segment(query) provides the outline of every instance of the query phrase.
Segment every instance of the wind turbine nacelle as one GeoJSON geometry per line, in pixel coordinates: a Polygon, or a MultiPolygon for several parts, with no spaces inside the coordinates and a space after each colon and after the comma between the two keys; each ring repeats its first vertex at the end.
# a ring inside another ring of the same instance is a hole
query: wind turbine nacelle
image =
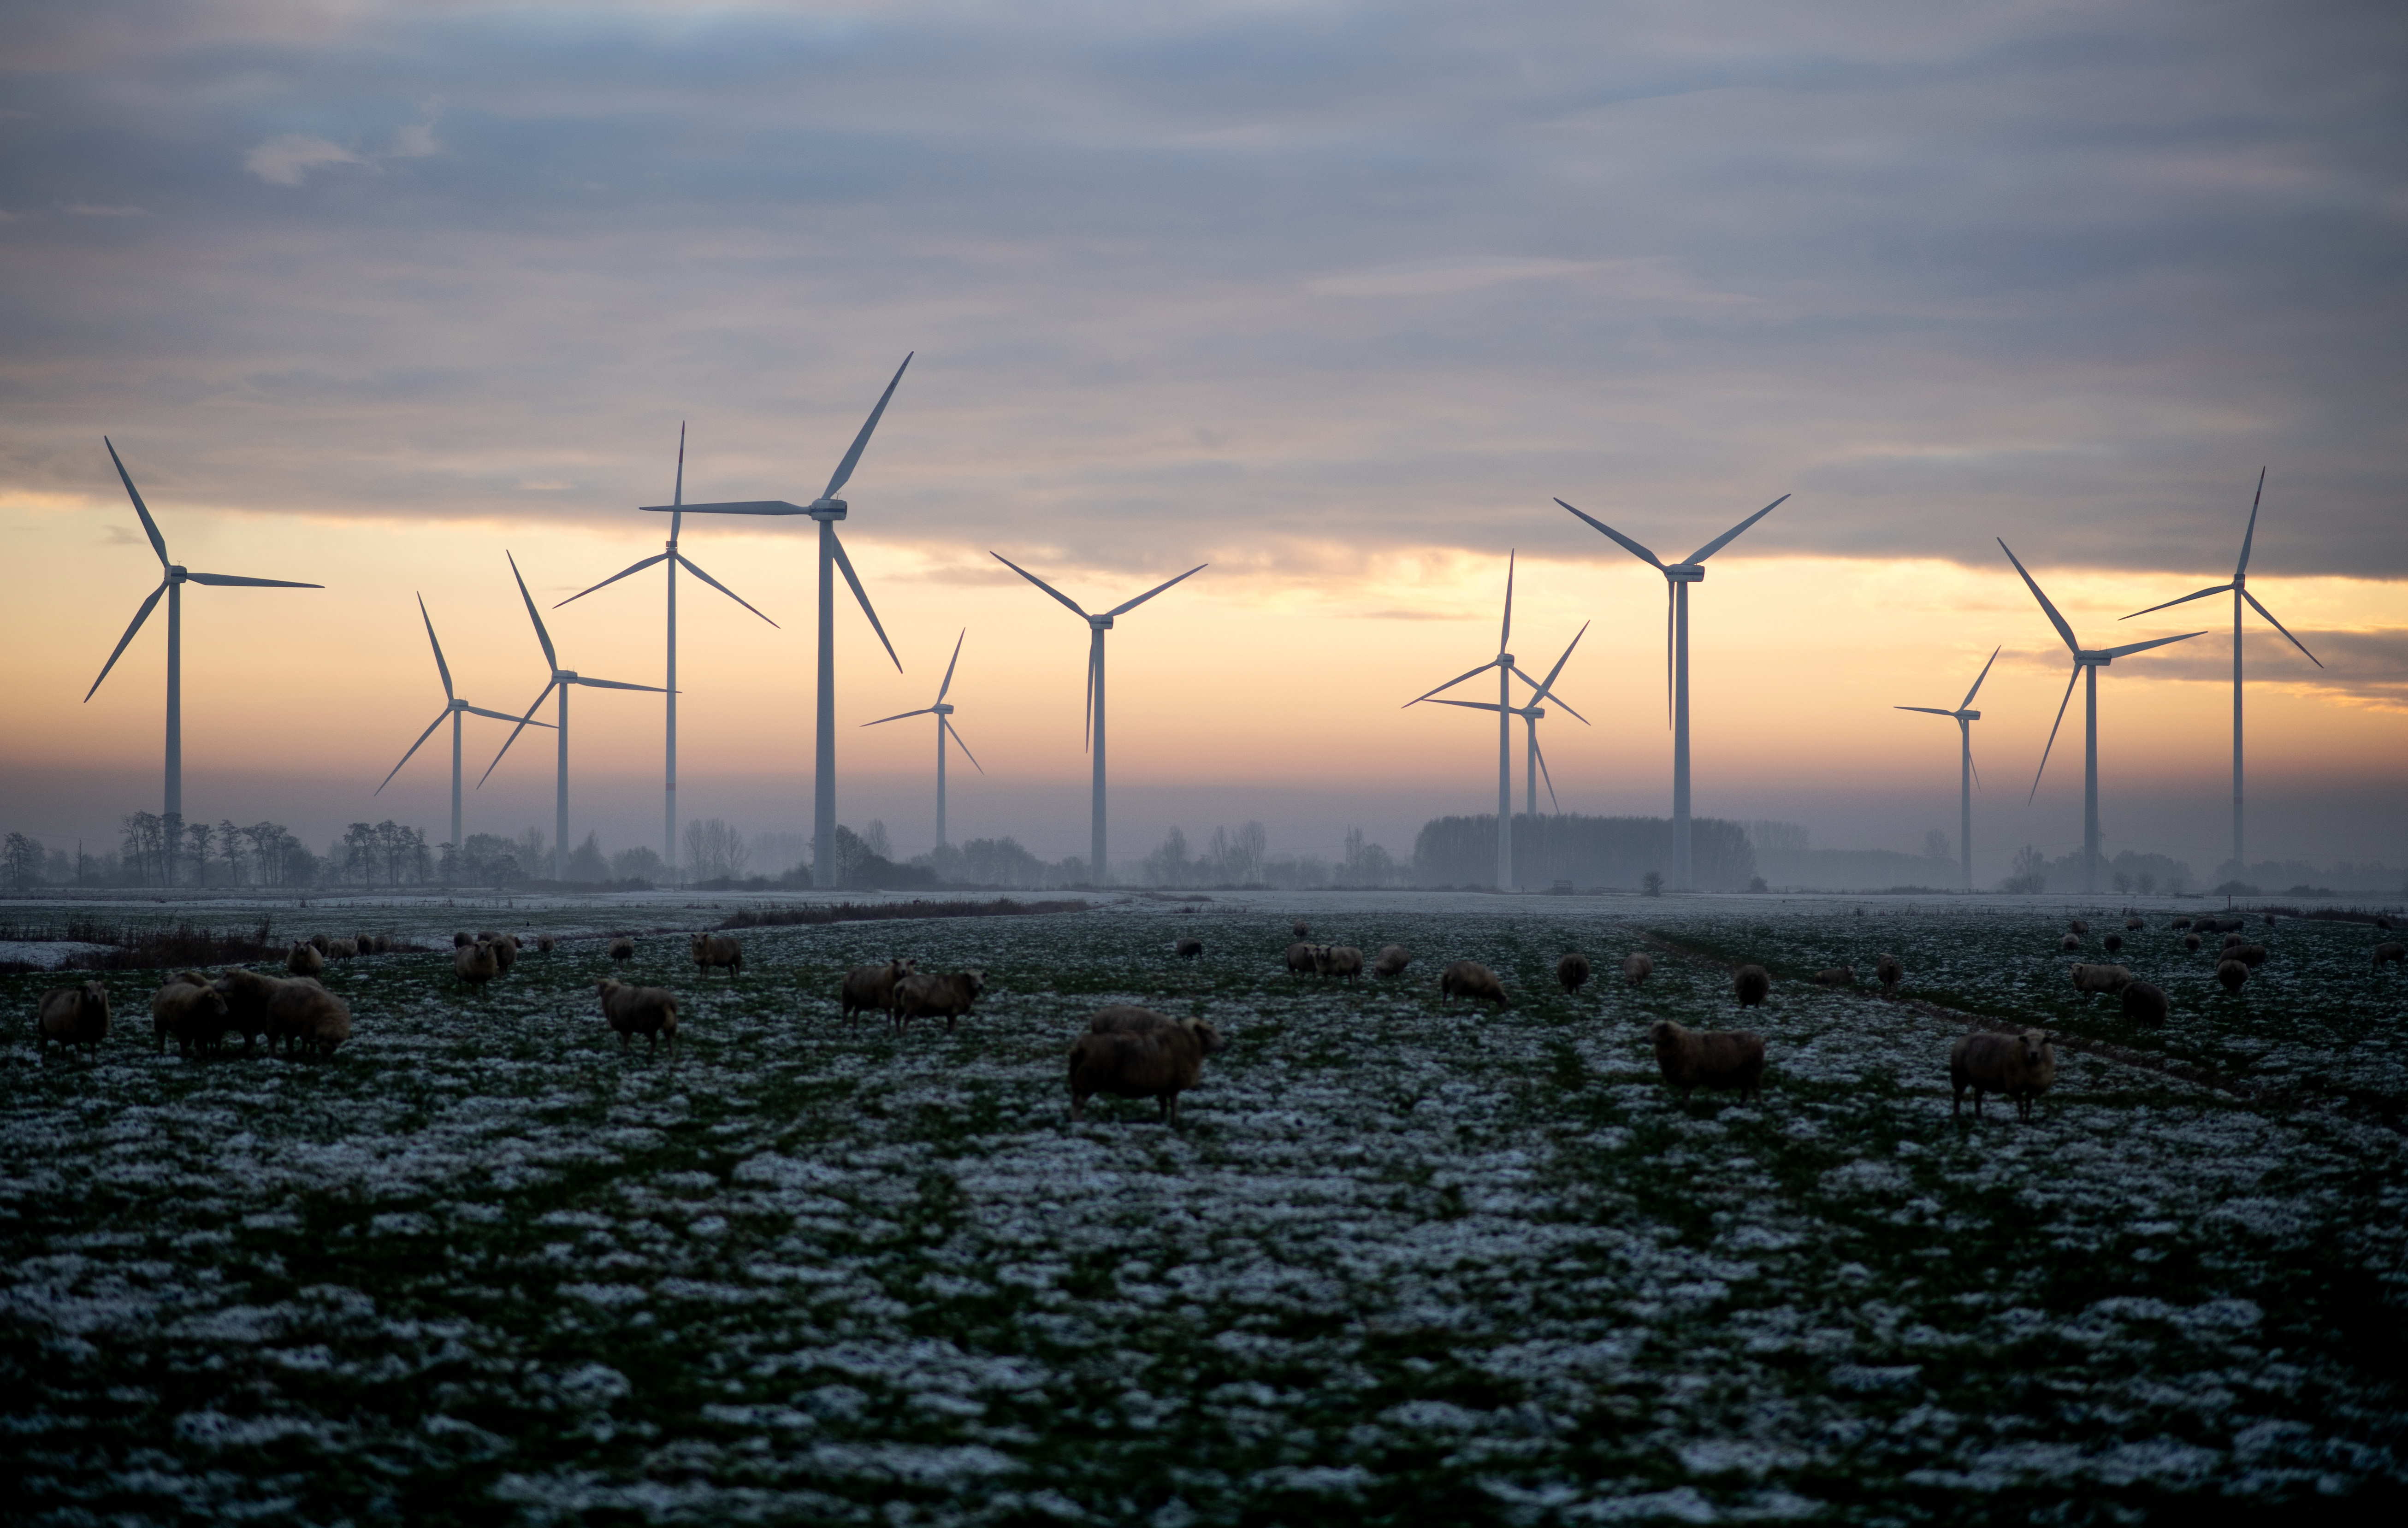
{"type": "Polygon", "coordinates": [[[1692,583],[1703,581],[1707,572],[1701,564],[1689,563],[1670,564],[1663,569],[1669,580],[1677,583],[1692,583]]]}
{"type": "Polygon", "coordinates": [[[2113,661],[2113,655],[2106,651],[2088,651],[2077,650],[2074,655],[2077,665],[2088,665],[2096,667],[2109,666],[2113,661]]]}
{"type": "Polygon", "coordinates": [[[1112,629],[1114,625],[1114,617],[1107,616],[1089,616],[1088,620],[1092,629],[1099,631],[1112,629]]]}
{"type": "Polygon", "coordinates": [[[930,709],[941,717],[950,715],[954,713],[955,707],[949,703],[938,702],[930,709]]]}
{"type": "Polygon", "coordinates": [[[189,576],[186,568],[179,564],[168,564],[165,570],[165,578],[166,582],[178,584],[187,581],[189,576]]]}
{"type": "Polygon", "coordinates": [[[1964,722],[1982,719],[1982,713],[1978,710],[1963,710],[1956,714],[1964,722]]]}
{"type": "Polygon", "coordinates": [[[575,671],[558,671],[553,678],[555,682],[564,685],[574,684],[578,682],[579,677],[575,671]]]}
{"type": "Polygon", "coordinates": [[[846,520],[849,510],[848,503],[841,499],[823,497],[815,500],[807,507],[807,513],[815,520],[833,521],[846,520]]]}

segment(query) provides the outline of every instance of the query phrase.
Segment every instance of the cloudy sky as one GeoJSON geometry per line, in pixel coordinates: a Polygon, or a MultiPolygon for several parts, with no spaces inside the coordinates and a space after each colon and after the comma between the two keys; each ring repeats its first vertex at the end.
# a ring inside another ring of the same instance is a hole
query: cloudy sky
{"type": "MultiPolygon", "coordinates": [[[[2229,606],[2115,618],[2229,576],[2259,466],[2269,470],[2251,585],[2326,664],[2320,672],[2261,624],[2249,638],[2255,849],[2408,862],[2408,516],[2402,516],[2408,11],[2295,4],[867,6],[98,4],[0,8],[0,522],[29,577],[0,616],[0,817],[57,840],[155,804],[164,634],[148,629],[89,706],[81,695],[157,573],[99,441],[112,436],[184,564],[327,583],[324,593],[195,590],[187,603],[187,809],[328,830],[389,812],[440,828],[444,771],[423,755],[380,799],[367,793],[441,701],[410,593],[423,591],[466,694],[518,710],[542,680],[503,549],[548,603],[656,550],[682,420],[689,498],[812,497],[902,355],[917,354],[853,485],[846,541],[904,658],[898,677],[853,611],[839,618],[842,721],[924,704],[963,625],[962,725],[990,774],[955,781],[955,834],[1012,831],[1049,855],[1084,849],[1078,622],[987,557],[993,548],[1107,605],[1199,561],[1213,566],[1113,633],[1115,852],[1140,853],[1166,826],[1265,818],[1278,848],[1327,852],[1351,821],[1402,850],[1423,818],[1493,805],[1494,738],[1470,716],[1398,704],[1493,652],[1506,552],[1519,550],[1523,665],[1593,621],[1562,687],[1593,726],[1550,718],[1549,758],[1568,810],[1665,810],[1661,580],[1552,504],[1557,494],[1673,557],[1785,492],[1795,497],[1715,559],[1698,602],[1698,810],[1806,820],[1824,841],[1904,849],[1955,820],[1951,729],[1890,704],[1954,705],[1993,645],[2007,648],[1983,696],[1983,852],[2078,840],[2078,749],[2023,803],[2064,680],[2064,655],[1992,539],[2003,535],[2093,640],[2211,631],[2112,671],[2102,696],[2110,844],[2222,858],[2229,785],[2229,606]]],[[[808,526],[693,521],[687,550],[781,624],[688,602],[683,795],[760,829],[808,821],[808,526]]],[[[578,713],[579,821],[615,846],[657,832],[658,704],[605,695],[578,713]]],[[[845,737],[841,814],[925,847],[930,740],[904,724],[845,737]]],[[[648,575],[551,617],[568,664],[657,683],[660,590],[648,575]]],[[[474,827],[550,823],[549,762],[529,749],[479,793],[474,827]]]]}

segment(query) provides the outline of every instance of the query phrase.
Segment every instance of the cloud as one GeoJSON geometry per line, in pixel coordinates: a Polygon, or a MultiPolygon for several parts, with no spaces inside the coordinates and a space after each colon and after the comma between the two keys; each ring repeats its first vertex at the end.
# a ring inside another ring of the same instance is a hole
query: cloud
{"type": "Polygon", "coordinates": [[[144,216],[144,208],[137,207],[71,203],[63,209],[71,216],[104,218],[128,218],[144,216]]]}
{"type": "Polygon", "coordinates": [[[1393,264],[1322,278],[1311,282],[1306,290],[1317,295],[1366,298],[1450,295],[1511,282],[1564,278],[1597,271],[1599,263],[1531,257],[1494,256],[1466,256],[1393,264]]]}
{"type": "Polygon", "coordinates": [[[243,157],[246,170],[273,185],[298,187],[311,170],[333,164],[357,164],[363,163],[359,156],[322,137],[287,133],[265,140],[252,147],[243,157]]]}

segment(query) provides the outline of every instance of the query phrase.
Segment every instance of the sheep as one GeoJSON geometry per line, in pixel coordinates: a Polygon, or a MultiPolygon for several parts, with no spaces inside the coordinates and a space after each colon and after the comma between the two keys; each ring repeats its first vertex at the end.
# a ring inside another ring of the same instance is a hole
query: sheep
{"type": "Polygon", "coordinates": [[[475,942],[475,936],[465,931],[457,931],[452,937],[452,942],[455,949],[466,948],[475,942]]]}
{"type": "Polygon", "coordinates": [[[2054,1032],[2027,1029],[2013,1033],[1979,1032],[1961,1036],[1952,1049],[1949,1064],[1952,1088],[1952,1119],[1959,1115],[1965,1091],[1972,1091],[1977,1120],[1981,1117],[1985,1093],[1997,1092],[2015,1102],[2018,1120],[2029,1120],[2036,1099],[2053,1085],[2057,1069],[2053,1043],[2057,1037],[2054,1032]]]}
{"type": "Polygon", "coordinates": [[[1902,964],[1895,954],[1885,953],[1878,958],[1874,974],[1884,989],[1894,992],[1902,979],[1903,972],[1902,964]]]}
{"type": "Polygon", "coordinates": [[[1087,1032],[1093,1034],[1133,1034],[1175,1024],[1177,1021],[1167,1015],[1134,1005],[1115,1004],[1104,1007],[1091,1016],[1087,1032]]]}
{"type": "Polygon", "coordinates": [[[330,1056],[351,1035],[349,1006],[312,978],[300,978],[276,981],[266,1007],[268,1050],[275,1051],[280,1039],[288,1056],[308,1053],[330,1056]]]}
{"type": "Polygon", "coordinates": [[[1287,946],[1283,956],[1286,969],[1293,974],[1311,974],[1318,971],[1317,948],[1310,943],[1299,941],[1287,946]]]}
{"type": "Polygon", "coordinates": [[[2125,930],[2128,932],[2145,929],[2145,921],[2139,916],[2128,916],[2124,923],[2125,930]]]}
{"type": "Polygon", "coordinates": [[[1819,971],[1811,978],[1815,984],[1827,986],[1855,986],[1857,980],[1852,966],[1839,966],[1819,971]]]}
{"type": "Polygon", "coordinates": [[[1565,954],[1558,961],[1555,971],[1558,982],[1568,993],[1576,993],[1590,979],[1591,966],[1588,958],[1583,953],[1575,951],[1565,954]]]}
{"type": "Polygon", "coordinates": [[[354,959],[359,952],[357,942],[350,938],[337,937],[329,940],[323,951],[326,959],[340,960],[354,959]]]}
{"type": "Polygon", "coordinates": [[[1649,1027],[1649,1037],[1667,1086],[1678,1090],[1684,1106],[1697,1086],[1717,1091],[1739,1090],[1742,1102],[1759,1096],[1766,1046],[1761,1036],[1750,1031],[1692,1031],[1670,1020],[1658,1020],[1649,1027]]]}
{"type": "Polygon", "coordinates": [[[329,953],[330,937],[322,932],[309,936],[306,942],[313,948],[322,957],[329,953]]]}
{"type": "Polygon", "coordinates": [[[2186,915],[2172,920],[2169,925],[2171,929],[2185,930],[2191,928],[2193,923],[2193,919],[2186,915]]]}
{"type": "Polygon", "coordinates": [[[2076,964],[2071,970],[2071,979],[2076,991],[2086,994],[2120,993],[2134,981],[2133,974],[2126,966],[2096,964],[2076,964]]]}
{"type": "Polygon", "coordinates": [[[621,1035],[623,1053],[631,1048],[632,1035],[642,1033],[648,1039],[648,1056],[656,1053],[663,1036],[666,1038],[672,1058],[677,1050],[678,1018],[676,995],[667,989],[627,985],[610,978],[598,981],[596,989],[607,1027],[621,1035]]]}
{"type": "Polygon", "coordinates": [[[2183,944],[2186,951],[2197,951],[2202,947],[2202,941],[2199,934],[2194,933],[2184,935],[2183,944]]]}
{"type": "Polygon", "coordinates": [[[1761,964],[1749,964],[1738,967],[1734,974],[1734,992],[1740,1007],[1761,1006],[1769,995],[1770,981],[1769,974],[1761,964]]]}
{"type": "Polygon", "coordinates": [[[732,936],[709,934],[695,934],[689,942],[693,957],[700,971],[706,975],[714,967],[726,967],[733,978],[740,975],[742,956],[740,944],[732,936]]]}
{"type": "Polygon", "coordinates": [[[913,972],[913,962],[908,959],[894,959],[885,964],[855,966],[847,972],[840,984],[841,1016],[848,1021],[853,1021],[860,1012],[875,1008],[892,1017],[896,988],[900,981],[913,972]]]}
{"type": "Polygon", "coordinates": [[[1450,1001],[1457,995],[1494,1002],[1500,1011],[1506,1007],[1507,997],[1501,983],[1492,971],[1481,963],[1460,959],[1444,966],[1437,985],[1443,1000],[1450,1001]]]}
{"type": "Polygon", "coordinates": [[[2158,1026],[2166,1021],[2170,1012],[2169,999],[2163,990],[2150,982],[2133,981],[2122,989],[2121,1003],[2125,1017],[2144,1024],[2158,1026]]]}
{"type": "Polygon", "coordinates": [[[355,953],[361,956],[370,955],[378,952],[380,948],[379,936],[371,934],[360,933],[353,935],[353,943],[355,953]]]}
{"type": "Polygon", "coordinates": [[[2390,931],[2394,926],[2390,918],[2386,916],[2377,916],[2374,920],[2374,926],[2379,930],[2386,932],[2390,931]]]}
{"type": "Polygon", "coordinates": [[[2277,915],[2270,911],[2264,915],[2264,925],[2270,927],[2276,926],[2277,915]]]}
{"type": "Polygon", "coordinates": [[[1305,941],[1310,939],[1311,934],[1310,924],[1298,918],[1292,925],[1293,938],[1297,941],[1305,941]]]}
{"type": "Polygon", "coordinates": [[[1358,948],[1343,946],[1317,946],[1315,950],[1315,969],[1322,977],[1340,977],[1354,984],[1358,983],[1364,965],[1362,951],[1358,948]]]}
{"type": "Polygon", "coordinates": [[[2077,951],[2081,949],[2081,939],[2071,932],[2060,938],[2060,951],[2070,953],[2077,951]]]}
{"type": "Polygon", "coordinates": [[[2070,920],[2068,926],[2070,932],[2077,935],[2086,935],[2090,931],[2086,921],[2079,919],[2070,920]]]}
{"type": "Polygon", "coordinates": [[[2222,942],[2224,949],[2229,950],[2246,942],[2244,936],[2237,933],[2227,933],[2222,942]]]}
{"type": "Polygon", "coordinates": [[[495,931],[485,930],[480,932],[475,935],[478,940],[490,943],[497,941],[503,936],[495,931]]]}
{"type": "Polygon", "coordinates": [[[1635,987],[1643,983],[1652,973],[1653,966],[1652,956],[1642,952],[1635,952],[1627,956],[1622,965],[1623,978],[1627,984],[1635,987]]]}
{"type": "Polygon", "coordinates": [[[1412,957],[1404,947],[1391,944],[1383,947],[1376,955],[1372,968],[1375,975],[1384,978],[1400,975],[1411,965],[1412,957]]]}
{"type": "Polygon", "coordinates": [[[494,938],[492,943],[497,976],[509,976],[520,952],[520,944],[515,936],[505,935],[494,938]]]}
{"type": "Polygon", "coordinates": [[[1177,940],[1174,948],[1175,957],[1183,960],[1195,960],[1200,958],[1203,953],[1203,946],[1200,940],[1193,937],[1182,937],[1177,940]]]}
{"type": "Polygon", "coordinates": [[[297,942],[291,947],[285,961],[287,970],[294,976],[315,977],[322,974],[325,964],[323,953],[313,945],[306,942],[297,942]]]}
{"type": "Polygon", "coordinates": [[[2225,953],[2229,958],[2238,959],[2253,970],[2262,966],[2269,959],[2269,952],[2264,945],[2253,944],[2241,944],[2229,949],[2225,953]]]}
{"type": "Polygon", "coordinates": [[[609,950],[609,956],[613,963],[624,966],[632,962],[635,954],[635,944],[629,936],[621,935],[613,938],[609,950]]]}
{"type": "Polygon", "coordinates": [[[1179,1093],[1198,1084],[1203,1059],[1224,1048],[1216,1028],[1196,1018],[1171,1020],[1139,1009],[1123,1011],[1144,1015],[1154,1022],[1114,1017],[1109,1029],[1100,1027],[1115,1010],[1108,1009],[1092,1020],[1090,1032],[1078,1037],[1069,1052],[1068,1075],[1073,1121],[1082,1121],[1086,1098],[1099,1092],[1120,1097],[1158,1099],[1162,1123],[1174,1127],[1178,1124],[1179,1093]]]}
{"type": "Polygon", "coordinates": [[[258,1036],[269,1029],[268,1009],[280,979],[239,966],[216,978],[210,984],[224,999],[226,1006],[225,1031],[243,1034],[246,1054],[251,1050],[258,1036]]]}
{"type": "Polygon", "coordinates": [[[187,970],[155,992],[150,1004],[157,1049],[164,1051],[170,1037],[176,1041],[180,1055],[190,1056],[196,1050],[204,1052],[218,1042],[225,1030],[228,1008],[223,994],[211,987],[207,977],[187,970]]]}
{"type": "Polygon", "coordinates": [[[461,984],[480,989],[499,974],[498,962],[492,942],[479,939],[470,946],[455,949],[454,960],[455,975],[461,984]]]}
{"type": "Polygon", "coordinates": [[[2399,964],[2408,958],[2408,947],[2398,941],[2388,941],[2375,946],[2372,952],[2372,968],[2379,970],[2386,963],[2399,964]]]}
{"type": "Polygon", "coordinates": [[[2117,952],[2123,948],[2124,941],[2121,935],[2111,933],[2104,936],[2102,944],[2105,950],[2111,954],[2117,952]]]}
{"type": "Polygon", "coordinates": [[[77,986],[45,991],[36,1007],[36,1027],[39,1055],[46,1061],[48,1046],[56,1041],[64,1051],[79,1046],[86,1050],[88,1060],[96,1060],[99,1045],[109,1032],[110,1017],[108,992],[104,983],[94,979],[77,986]]]}
{"type": "Polygon", "coordinates": [[[548,956],[554,951],[557,942],[554,935],[548,934],[538,935],[537,945],[538,952],[548,956]]]}
{"type": "Polygon", "coordinates": [[[2236,993],[2247,979],[2249,967],[2240,960],[2228,958],[2220,960],[2215,972],[2216,978],[2229,993],[2236,993]]]}
{"type": "Polygon", "coordinates": [[[894,1021],[898,1031],[908,1028],[910,1021],[924,1014],[945,1019],[947,1031],[952,1033],[959,1017],[968,1013],[984,989],[983,972],[976,969],[952,974],[913,974],[896,983],[894,999],[894,1021]]]}

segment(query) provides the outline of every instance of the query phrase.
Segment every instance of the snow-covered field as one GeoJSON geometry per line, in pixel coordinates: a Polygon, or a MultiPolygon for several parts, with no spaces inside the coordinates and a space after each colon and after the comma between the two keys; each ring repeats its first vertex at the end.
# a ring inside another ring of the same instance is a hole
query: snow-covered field
{"type": "MultiPolygon", "coordinates": [[[[447,953],[338,962],[326,979],[353,1004],[358,1037],[332,1063],[161,1057],[150,1048],[147,978],[111,977],[121,1026],[97,1064],[35,1057],[28,1017],[44,976],[0,977],[0,1475],[25,1521],[1116,1522],[2126,1520],[2239,1500],[2374,1507],[2408,1493],[2407,977],[2370,970],[2364,924],[2284,922],[2268,966],[2229,999],[2153,913],[2125,959],[2174,996],[2167,1029],[2139,1032],[2064,982],[2060,915],[2021,905],[1335,895],[1122,902],[1077,914],[746,930],[744,975],[697,978],[677,935],[642,939],[637,972],[684,998],[684,1052],[674,1064],[605,1043],[591,987],[609,968],[598,940],[571,941],[478,996],[453,990],[447,953]],[[2035,1121],[1951,1119],[1944,1058],[1963,1024],[1914,1004],[1793,978],[1899,952],[1912,997],[2114,1042],[2131,1061],[2071,1050],[2035,1121]],[[1169,1133],[1146,1104],[1104,1101],[1069,1124],[1063,1060],[1087,1012],[1115,998],[1211,1018],[1230,1039],[1169,1133]],[[832,998],[844,965],[890,954],[988,971],[990,995],[958,1031],[844,1026],[832,998]],[[1656,1077],[1643,1029],[1656,1017],[1759,1028],[1771,1047],[1763,1101],[1674,1103],[1656,1077]],[[1285,976],[1279,955],[1300,911],[1324,939],[1414,950],[1407,977],[1354,990],[1285,976]],[[1448,958],[1492,964],[1514,992],[1503,1015],[1441,1007],[1430,983],[1448,958]],[[1784,980],[1742,1021],[1718,959],[1762,959],[1784,980]],[[1600,969],[1583,997],[1554,989],[1555,957],[1580,947],[1600,969]],[[1630,949],[1652,948],[1656,975],[1634,992],[1612,978],[1630,949]],[[2158,1071],[2160,1059],[2214,1073],[2213,1087],[2158,1071]],[[1207,946],[1192,966],[1168,952],[1188,932],[1207,946]]],[[[328,932],[696,926],[724,910],[662,899],[460,912],[356,903],[326,913],[328,932]]]]}

